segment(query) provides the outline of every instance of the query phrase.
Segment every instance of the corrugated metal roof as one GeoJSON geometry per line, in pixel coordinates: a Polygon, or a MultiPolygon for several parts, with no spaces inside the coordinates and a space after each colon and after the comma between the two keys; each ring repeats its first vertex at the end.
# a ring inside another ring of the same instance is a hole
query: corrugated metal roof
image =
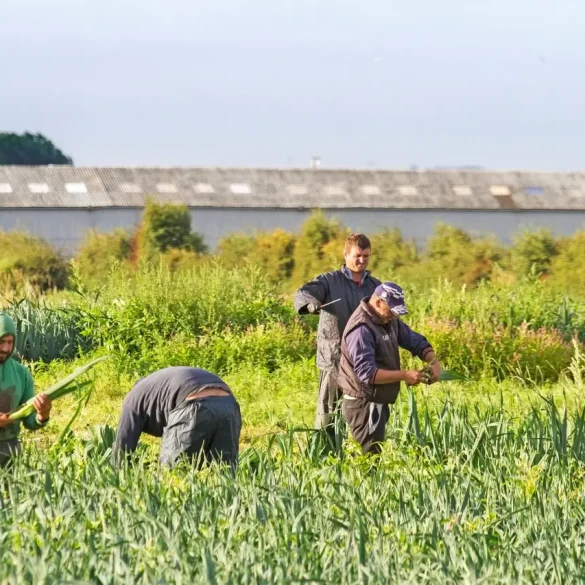
{"type": "Polygon", "coordinates": [[[25,208],[29,207],[72,208],[142,207],[148,198],[161,202],[183,203],[193,207],[300,208],[325,208],[448,209],[585,210],[585,173],[562,173],[466,171],[374,171],[317,169],[191,168],[91,168],[60,166],[26,167],[0,166],[0,208],[25,208]]]}

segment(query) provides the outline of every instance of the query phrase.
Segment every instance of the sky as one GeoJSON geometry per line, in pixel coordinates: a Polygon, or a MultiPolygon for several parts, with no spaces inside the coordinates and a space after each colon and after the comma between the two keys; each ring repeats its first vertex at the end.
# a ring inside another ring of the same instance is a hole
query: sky
{"type": "Polygon", "coordinates": [[[427,168],[475,165],[493,169],[578,171],[585,168],[585,6],[584,0],[362,0],[115,0],[0,0],[0,131],[41,132],[54,141],[79,166],[207,166],[308,167],[311,157],[320,156],[322,167],[369,168],[427,168]]]}

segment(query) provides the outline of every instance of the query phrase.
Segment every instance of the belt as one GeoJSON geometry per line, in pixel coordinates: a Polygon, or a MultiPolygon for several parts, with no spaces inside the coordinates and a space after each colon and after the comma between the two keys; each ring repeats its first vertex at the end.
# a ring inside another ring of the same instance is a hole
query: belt
{"type": "Polygon", "coordinates": [[[222,388],[209,387],[199,391],[191,394],[187,396],[186,400],[188,401],[197,400],[208,397],[215,396],[229,396],[231,393],[226,390],[222,388]]]}

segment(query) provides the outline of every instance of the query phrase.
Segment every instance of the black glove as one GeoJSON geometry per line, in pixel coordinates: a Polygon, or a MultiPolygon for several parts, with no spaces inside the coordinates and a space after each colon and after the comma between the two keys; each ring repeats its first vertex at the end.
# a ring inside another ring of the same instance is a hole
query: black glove
{"type": "Polygon", "coordinates": [[[313,303],[309,303],[307,306],[307,311],[311,314],[316,314],[320,313],[321,303],[317,302],[313,303]]]}

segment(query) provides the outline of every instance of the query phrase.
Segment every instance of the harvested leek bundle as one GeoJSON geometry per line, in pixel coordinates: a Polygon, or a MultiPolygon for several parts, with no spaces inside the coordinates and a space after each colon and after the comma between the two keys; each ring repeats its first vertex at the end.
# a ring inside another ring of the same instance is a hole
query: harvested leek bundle
{"type": "Polygon", "coordinates": [[[467,377],[453,370],[442,370],[439,377],[439,381],[467,381],[467,377]]]}
{"type": "MultiPolygon", "coordinates": [[[[437,381],[467,381],[467,377],[453,370],[442,370],[437,381]]],[[[432,366],[438,358],[436,358],[433,360],[422,369],[421,372],[425,378],[425,382],[427,385],[430,381],[432,374],[432,366]]]]}
{"type": "MultiPolygon", "coordinates": [[[[85,365],[78,368],[71,374],[59,382],[42,392],[52,400],[54,400],[77,390],[87,387],[91,382],[87,381],[80,384],[77,382],[77,378],[93,368],[96,364],[109,358],[109,356],[103,356],[92,361],[85,365]]],[[[33,403],[35,396],[25,403],[9,413],[9,420],[17,420],[25,418],[35,410],[33,403]]]]}

